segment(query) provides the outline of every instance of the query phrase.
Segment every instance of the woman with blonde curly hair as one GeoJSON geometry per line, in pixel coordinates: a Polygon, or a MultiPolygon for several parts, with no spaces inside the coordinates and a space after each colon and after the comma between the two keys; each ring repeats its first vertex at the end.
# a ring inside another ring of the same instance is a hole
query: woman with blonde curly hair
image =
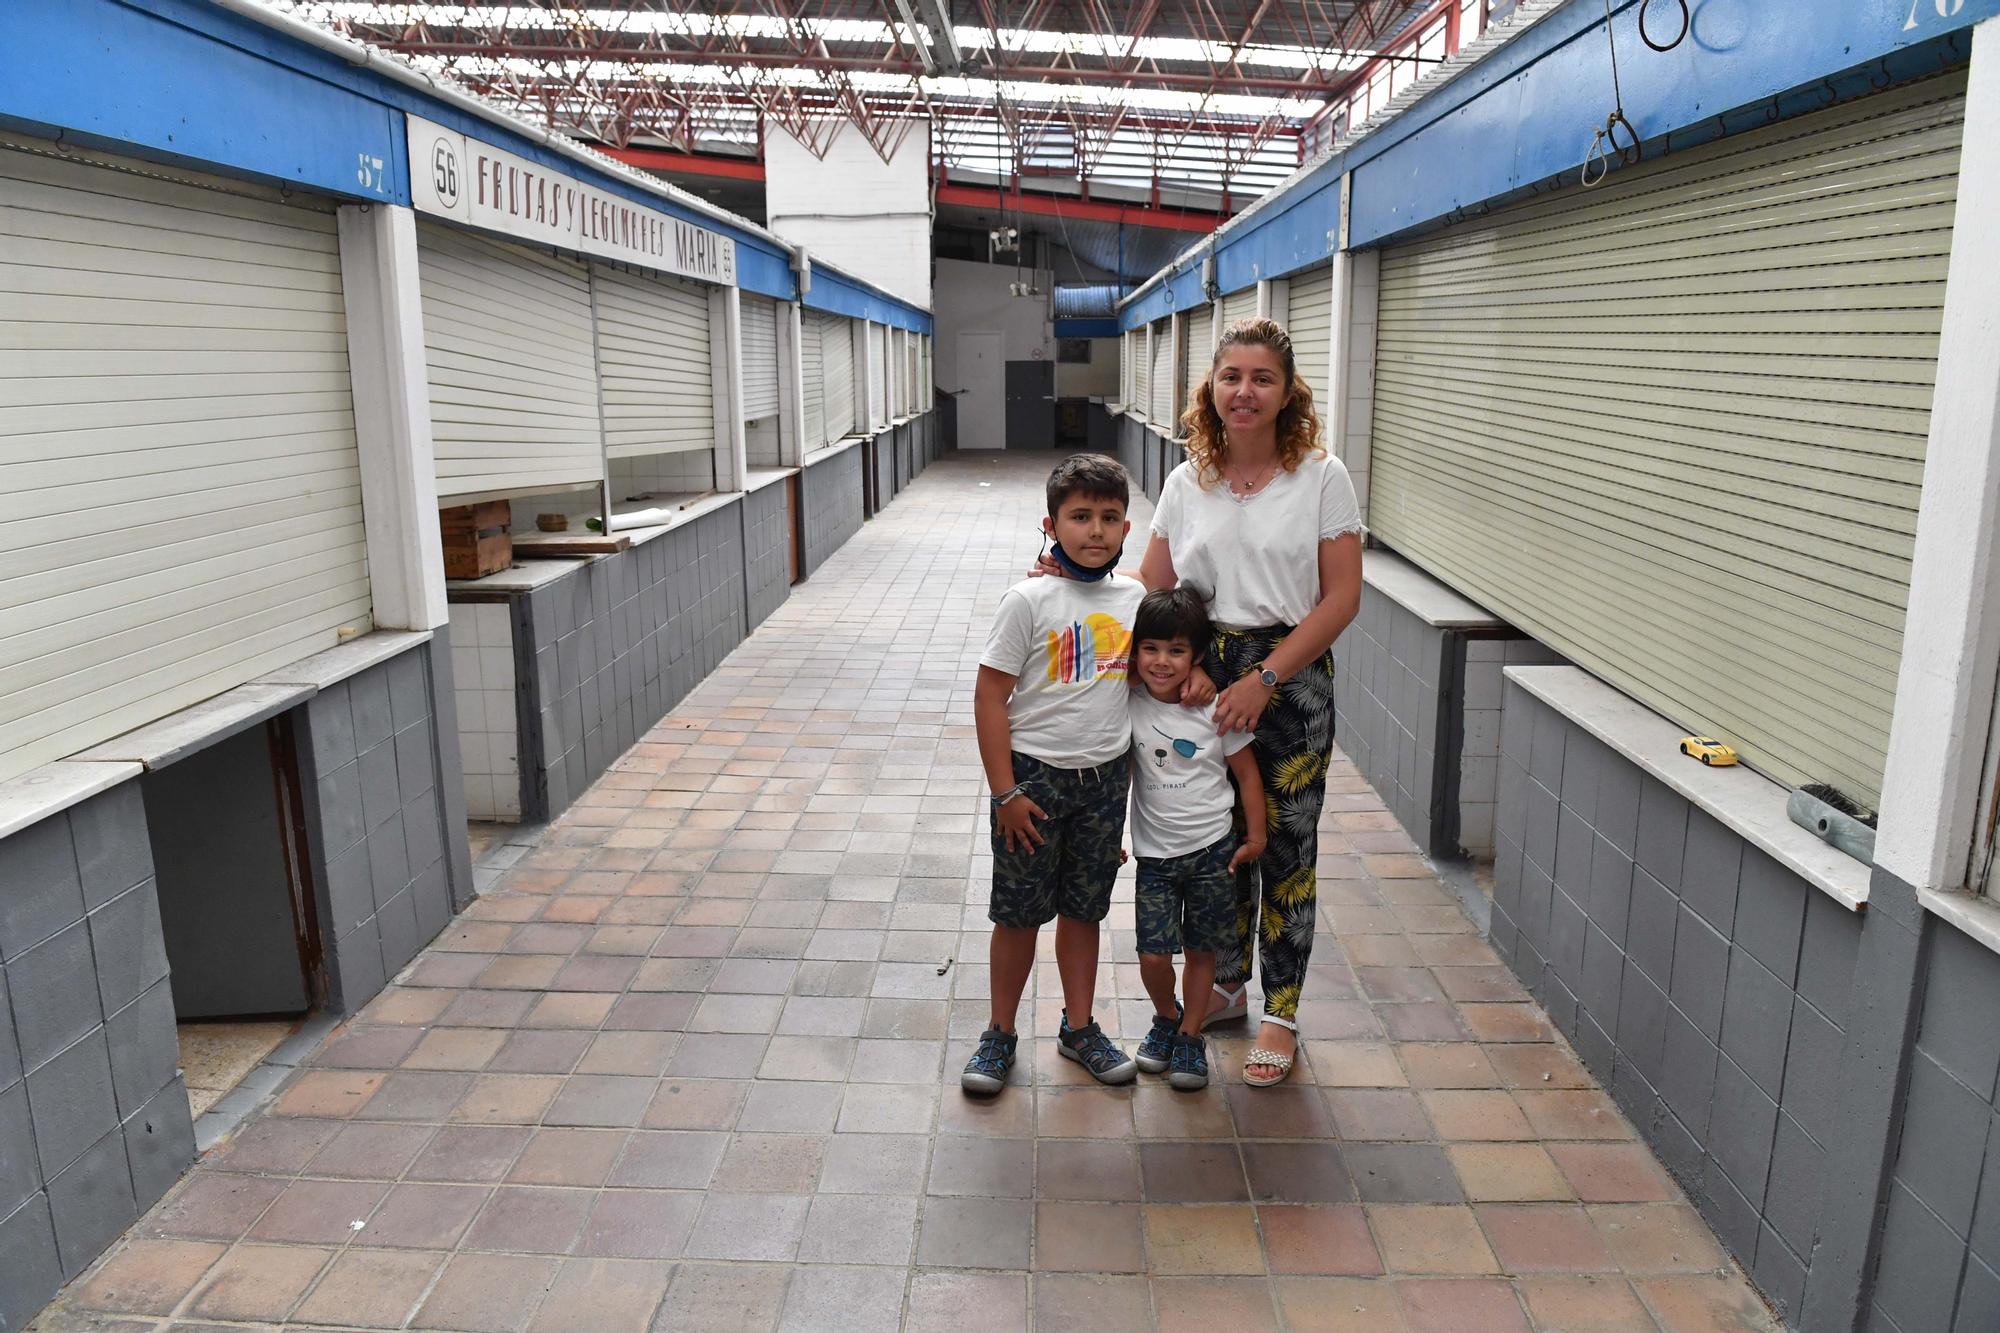
{"type": "MultiPolygon", "coordinates": [[[[1258,1087],[1282,1082],[1295,1062],[1297,1012],[1316,919],[1316,837],[1333,737],[1333,642],[1357,613],[1361,586],[1361,516],[1345,465],[1323,449],[1311,389],[1297,374],[1290,338],[1276,321],[1255,317],[1226,327],[1207,373],[1182,417],[1189,457],[1167,477],[1139,575],[1149,590],[1187,585],[1201,592],[1216,628],[1207,666],[1222,686],[1213,715],[1221,732],[1250,728],[1266,794],[1269,838],[1261,859],[1238,873],[1239,949],[1220,952],[1209,1023],[1247,1016],[1249,964],[1254,940],[1264,992],[1263,1025],[1245,1063],[1245,1082],[1258,1087]]],[[[1197,678],[1193,703],[1214,686],[1197,678]]]]}

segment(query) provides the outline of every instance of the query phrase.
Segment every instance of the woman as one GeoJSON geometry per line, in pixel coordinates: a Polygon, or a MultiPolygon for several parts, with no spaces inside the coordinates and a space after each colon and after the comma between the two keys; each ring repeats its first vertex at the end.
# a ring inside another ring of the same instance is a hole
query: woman
{"type": "Polygon", "coordinates": [[[1246,1015],[1250,955],[1254,929],[1265,999],[1262,1027],[1245,1063],[1245,1082],[1257,1087],[1279,1083],[1289,1074],[1296,1054],[1296,1015],[1312,943],[1316,912],[1317,829],[1333,737],[1333,643],[1358,610],[1361,585],[1361,518],[1345,465],[1322,449],[1311,390],[1297,375],[1290,338],[1276,322],[1258,317],[1229,324],[1183,418],[1189,456],[1165,481],[1139,575],[1150,591],[1186,583],[1204,595],[1217,630],[1207,667],[1223,684],[1214,713],[1220,730],[1252,729],[1269,812],[1268,844],[1258,864],[1238,872],[1240,949],[1219,955],[1212,1022],[1246,1015]]]}

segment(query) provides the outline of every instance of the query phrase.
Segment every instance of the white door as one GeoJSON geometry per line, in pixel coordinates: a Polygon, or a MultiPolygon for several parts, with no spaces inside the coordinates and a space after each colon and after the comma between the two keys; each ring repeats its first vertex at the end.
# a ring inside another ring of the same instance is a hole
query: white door
{"type": "Polygon", "coordinates": [[[961,332],[957,337],[957,420],[958,445],[965,449],[1003,449],[1005,420],[1003,335],[997,332],[961,332]]]}

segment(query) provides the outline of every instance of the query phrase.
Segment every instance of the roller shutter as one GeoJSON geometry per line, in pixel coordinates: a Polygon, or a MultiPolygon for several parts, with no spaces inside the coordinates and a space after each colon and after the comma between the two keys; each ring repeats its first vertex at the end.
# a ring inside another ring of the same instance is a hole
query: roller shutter
{"type": "Polygon", "coordinates": [[[418,233],[421,294],[438,492],[442,501],[497,494],[532,494],[594,485],[603,477],[601,428],[588,273],[582,266],[557,257],[462,231],[421,222],[418,233]]]}
{"type": "Polygon", "coordinates": [[[801,347],[801,374],[804,398],[803,407],[804,444],[807,449],[819,447],[827,441],[826,404],[822,342],[823,319],[817,312],[803,311],[800,325],[801,347]]]}
{"type": "Polygon", "coordinates": [[[919,366],[918,335],[907,332],[904,336],[904,361],[906,369],[906,377],[904,385],[905,415],[916,415],[919,410],[919,366]]]}
{"type": "Polygon", "coordinates": [[[1322,267],[1293,275],[1289,286],[1287,331],[1291,339],[1299,375],[1311,389],[1322,422],[1328,421],[1332,287],[1331,266],[1322,267]]]}
{"type": "Polygon", "coordinates": [[[606,450],[610,457],[641,456],[710,449],[715,444],[708,290],[696,284],[594,266],[592,274],[606,450]]]}
{"type": "Polygon", "coordinates": [[[1148,416],[1158,426],[1170,430],[1173,418],[1174,382],[1172,351],[1172,319],[1168,318],[1154,323],[1151,352],[1150,393],[1148,416]]]}
{"type": "Polygon", "coordinates": [[[1182,369],[1182,377],[1187,400],[1191,402],[1200,383],[1207,374],[1213,359],[1214,343],[1212,306],[1206,305],[1191,310],[1188,315],[1188,354],[1182,369]]]}
{"type": "Polygon", "coordinates": [[[331,204],[146,164],[0,144],[0,500],[9,540],[0,552],[0,781],[73,753],[337,643],[340,629],[369,629],[371,607],[336,230],[331,204]]]}
{"type": "Polygon", "coordinates": [[[774,415],[779,411],[776,303],[773,299],[744,292],[740,298],[742,360],[743,420],[755,420],[774,415]]]}
{"type": "MultiPolygon", "coordinates": [[[[1256,285],[1252,286],[1224,296],[1221,301],[1221,325],[1224,327],[1241,319],[1256,317],[1258,306],[1258,293],[1256,285]]],[[[1215,336],[1219,339],[1219,328],[1215,336]]]]}
{"type": "Polygon", "coordinates": [[[822,316],[822,350],[827,418],[827,438],[836,441],[856,432],[855,378],[852,327],[850,321],[840,316],[822,316]]]}
{"type": "Polygon", "coordinates": [[[1370,525],[1389,544],[1677,723],[1731,740],[1756,767],[1785,782],[1825,781],[1870,804],[1877,799],[1894,694],[1956,196],[1965,82],[1960,74],[1813,114],[1620,172],[1599,188],[1539,199],[1383,254],[1370,525]]]}
{"type": "Polygon", "coordinates": [[[888,366],[886,329],[882,325],[870,323],[867,327],[871,376],[868,398],[868,423],[871,428],[878,428],[887,424],[889,400],[886,387],[888,366]]]}
{"type": "Polygon", "coordinates": [[[1149,416],[1152,409],[1152,353],[1150,329],[1143,328],[1134,331],[1133,388],[1131,403],[1133,410],[1143,416],[1149,416]]]}

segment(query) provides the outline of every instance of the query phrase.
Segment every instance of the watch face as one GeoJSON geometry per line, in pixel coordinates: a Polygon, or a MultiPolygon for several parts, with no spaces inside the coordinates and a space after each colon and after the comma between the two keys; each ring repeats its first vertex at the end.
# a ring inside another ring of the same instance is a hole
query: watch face
{"type": "Polygon", "coordinates": [[[1268,668],[1262,668],[1259,672],[1260,679],[1263,684],[1274,687],[1277,683],[1277,677],[1275,672],[1268,668]]]}

